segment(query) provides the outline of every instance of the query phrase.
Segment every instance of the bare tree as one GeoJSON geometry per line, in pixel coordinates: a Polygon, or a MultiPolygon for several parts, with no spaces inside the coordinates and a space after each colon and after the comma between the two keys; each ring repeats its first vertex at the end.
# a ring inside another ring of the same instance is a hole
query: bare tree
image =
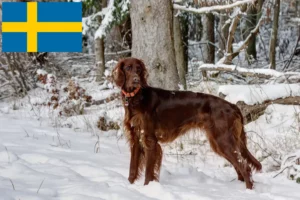
{"type": "Polygon", "coordinates": [[[185,89],[187,88],[185,74],[186,76],[186,67],[187,63],[185,62],[184,51],[183,37],[182,35],[181,28],[180,24],[179,17],[174,15],[173,19],[174,37],[174,42],[176,61],[176,65],[178,70],[179,76],[180,81],[183,86],[185,89]]]}
{"type": "MultiPolygon", "coordinates": [[[[99,82],[102,78],[104,74],[105,68],[105,54],[104,56],[105,51],[104,36],[100,37],[102,38],[97,38],[95,41],[95,59],[97,72],[96,81],[98,81],[99,82]]],[[[107,7],[107,0],[102,0],[101,6],[101,10],[102,9],[106,7],[107,7]]],[[[98,22],[100,25],[102,21],[102,17],[100,16],[98,16],[98,22]]]]}
{"type": "Polygon", "coordinates": [[[172,1],[164,1],[150,0],[146,1],[136,0],[132,0],[130,13],[132,24],[132,56],[142,59],[145,63],[149,71],[149,81],[150,85],[167,89],[178,89],[179,79],[176,63],[174,46],[173,23],[173,16],[172,1]]]}
{"type": "Polygon", "coordinates": [[[272,35],[270,41],[270,49],[269,53],[270,61],[270,68],[272,69],[276,69],[276,47],[278,31],[279,14],[280,12],[280,0],[275,0],[274,9],[273,24],[272,31],[272,35]]]}
{"type": "MultiPolygon", "coordinates": [[[[255,6],[254,5],[250,5],[247,10],[246,25],[243,35],[243,39],[244,38],[251,34],[251,30],[256,26],[257,20],[257,16],[256,18],[257,12],[257,10],[255,6]]],[[[256,45],[256,35],[252,35],[250,39],[249,43],[246,50],[246,58],[249,62],[253,57],[256,61],[257,58],[256,45]]]]}
{"type": "Polygon", "coordinates": [[[202,41],[207,42],[207,44],[204,53],[204,57],[203,59],[205,63],[214,63],[215,57],[215,48],[214,43],[215,43],[214,24],[214,20],[215,18],[213,14],[211,13],[209,13],[202,16],[203,29],[202,40],[202,41]]]}
{"type": "Polygon", "coordinates": [[[226,45],[228,37],[229,32],[229,28],[230,24],[225,22],[228,20],[228,16],[226,15],[224,11],[222,11],[221,14],[219,23],[218,27],[219,45],[219,51],[221,51],[222,52],[218,52],[218,57],[219,59],[223,58],[224,54],[224,53],[226,50],[226,45]]]}

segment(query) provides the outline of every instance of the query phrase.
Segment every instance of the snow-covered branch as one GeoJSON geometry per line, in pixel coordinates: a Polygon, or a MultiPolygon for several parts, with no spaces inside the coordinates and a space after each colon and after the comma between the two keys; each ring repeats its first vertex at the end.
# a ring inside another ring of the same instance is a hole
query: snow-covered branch
{"type": "Polygon", "coordinates": [[[116,8],[114,6],[114,0],[111,0],[106,8],[103,8],[104,17],[99,28],[98,29],[95,34],[95,39],[100,38],[102,38],[105,34],[106,30],[113,21],[114,20],[113,13],[116,8]]]}
{"type": "MultiPolygon", "coordinates": [[[[252,69],[244,68],[234,65],[229,65],[218,63],[216,64],[204,64],[199,67],[199,70],[202,71],[219,71],[236,72],[245,76],[255,76],[259,77],[264,78],[278,77],[283,75],[286,73],[279,72],[275,70],[271,69],[252,69]]],[[[300,75],[300,73],[294,72],[287,72],[290,74],[300,75]]]]}
{"type": "Polygon", "coordinates": [[[183,11],[190,12],[198,14],[203,14],[216,11],[221,11],[223,10],[235,8],[235,7],[240,6],[247,3],[251,3],[255,1],[256,0],[241,0],[230,4],[224,5],[219,5],[207,7],[196,8],[183,6],[177,4],[173,4],[173,8],[177,10],[181,10],[183,11]]]}
{"type": "Polygon", "coordinates": [[[102,11],[104,13],[104,17],[101,22],[101,24],[97,31],[95,33],[95,39],[104,37],[106,33],[107,30],[111,27],[113,23],[116,23],[116,20],[120,20],[120,18],[128,13],[130,2],[129,0],[123,0],[118,3],[118,1],[114,0],[110,0],[108,5],[105,9],[104,7],[102,11]],[[121,9],[119,15],[120,16],[115,16],[116,14],[117,9],[121,9]]]}
{"type": "Polygon", "coordinates": [[[300,24],[300,17],[298,18],[291,18],[291,21],[294,22],[295,22],[300,24]]]}
{"type": "Polygon", "coordinates": [[[95,32],[94,39],[96,39],[104,37],[106,33],[114,24],[119,24],[118,20],[121,20],[129,11],[129,7],[130,1],[128,0],[110,0],[108,6],[104,8],[100,11],[82,19],[83,29],[82,33],[85,35],[92,29],[96,30],[95,32]],[[98,21],[100,16],[102,20],[98,21]]]}

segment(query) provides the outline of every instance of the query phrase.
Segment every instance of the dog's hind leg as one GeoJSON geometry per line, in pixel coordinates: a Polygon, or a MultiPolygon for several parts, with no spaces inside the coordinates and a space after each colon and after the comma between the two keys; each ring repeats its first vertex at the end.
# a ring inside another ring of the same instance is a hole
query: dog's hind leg
{"type": "Polygon", "coordinates": [[[262,169],[262,165],[261,164],[249,151],[247,147],[246,134],[243,128],[242,130],[241,140],[240,149],[241,155],[243,156],[252,167],[258,171],[260,171],[262,169]]]}
{"type": "Polygon", "coordinates": [[[209,141],[213,150],[218,154],[226,159],[232,164],[236,171],[238,175],[239,180],[244,180],[248,189],[252,189],[253,185],[253,182],[251,178],[251,169],[248,165],[247,160],[242,157],[240,150],[240,143],[238,138],[241,134],[236,133],[237,129],[233,126],[229,126],[225,123],[222,123],[216,120],[213,125],[206,129],[209,141]]]}
{"type": "Polygon", "coordinates": [[[231,163],[235,170],[237,174],[238,178],[238,180],[244,182],[244,178],[242,174],[238,168],[234,166],[229,157],[228,159],[227,156],[223,155],[224,157],[224,159],[225,157],[227,161],[231,163]]]}
{"type": "Polygon", "coordinates": [[[221,145],[220,143],[221,150],[220,155],[221,155],[227,159],[234,167],[238,175],[238,180],[245,181],[247,189],[252,189],[253,185],[253,182],[251,176],[251,169],[248,164],[246,160],[241,156],[241,154],[236,145],[225,145],[223,146],[224,143],[222,143],[221,145]]]}

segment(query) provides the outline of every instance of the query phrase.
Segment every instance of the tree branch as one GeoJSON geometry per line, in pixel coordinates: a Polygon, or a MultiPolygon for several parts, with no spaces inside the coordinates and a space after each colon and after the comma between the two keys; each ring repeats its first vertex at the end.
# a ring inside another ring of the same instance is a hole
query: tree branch
{"type": "Polygon", "coordinates": [[[197,8],[182,6],[177,4],[173,4],[173,8],[177,10],[181,10],[183,11],[190,12],[198,14],[205,14],[210,12],[219,11],[230,9],[231,9],[238,6],[245,4],[254,2],[256,0],[240,0],[242,1],[237,1],[231,4],[223,5],[219,5],[207,7],[197,8]]]}

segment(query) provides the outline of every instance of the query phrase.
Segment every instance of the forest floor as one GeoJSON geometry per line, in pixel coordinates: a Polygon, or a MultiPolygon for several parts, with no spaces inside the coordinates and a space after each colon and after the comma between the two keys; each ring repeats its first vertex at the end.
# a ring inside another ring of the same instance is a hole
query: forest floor
{"type": "MultiPolygon", "coordinates": [[[[57,199],[61,200],[128,199],[142,199],[183,200],[194,199],[224,199],[287,200],[300,199],[299,186],[294,180],[288,180],[286,172],[280,173],[277,177],[272,178],[280,172],[280,165],[275,153],[285,156],[299,149],[299,134],[294,134],[299,126],[300,112],[300,106],[271,105],[266,109],[265,114],[246,126],[248,134],[250,151],[261,160],[270,154],[274,155],[262,161],[263,167],[263,172],[252,174],[256,187],[252,190],[247,190],[244,183],[237,180],[235,171],[229,163],[211,151],[203,133],[194,130],[188,135],[177,140],[173,143],[163,146],[164,155],[161,172],[160,182],[151,182],[148,186],[143,185],[143,176],[133,186],[127,181],[130,157],[128,145],[122,135],[124,130],[103,132],[97,130],[96,125],[99,116],[104,114],[108,118],[121,123],[123,114],[119,100],[115,100],[99,106],[92,106],[86,109],[85,114],[71,117],[54,117],[54,113],[47,107],[32,105],[38,102],[44,101],[48,93],[40,88],[30,91],[29,96],[21,100],[0,102],[0,200],[47,200],[57,199]],[[262,144],[258,142],[256,135],[263,139],[262,144]]],[[[92,94],[94,99],[103,99],[118,90],[112,89],[100,89],[99,85],[84,83],[88,93],[92,94]]],[[[202,85],[192,89],[196,91],[204,91],[206,86],[202,85]]]]}

